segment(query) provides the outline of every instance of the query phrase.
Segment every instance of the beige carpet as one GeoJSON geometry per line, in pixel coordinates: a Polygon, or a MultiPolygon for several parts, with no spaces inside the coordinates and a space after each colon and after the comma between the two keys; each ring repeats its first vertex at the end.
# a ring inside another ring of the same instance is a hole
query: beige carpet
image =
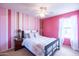
{"type": "Polygon", "coordinates": [[[24,48],[21,49],[17,50],[16,51],[12,50],[6,52],[0,53],[1,57],[2,55],[7,56],[31,56],[33,55],[24,48]]]}
{"type": "MultiPolygon", "coordinates": [[[[56,51],[57,52],[53,55],[56,56],[79,56],[79,52],[73,50],[69,47],[63,46],[60,50],[56,51]]],[[[0,53],[0,56],[34,56],[32,54],[25,49],[24,48],[16,51],[12,50],[6,52],[0,53]]]]}
{"type": "Polygon", "coordinates": [[[69,47],[65,46],[62,46],[64,47],[60,47],[62,48],[53,55],[55,56],[79,56],[79,51],[75,51],[69,47]]]}

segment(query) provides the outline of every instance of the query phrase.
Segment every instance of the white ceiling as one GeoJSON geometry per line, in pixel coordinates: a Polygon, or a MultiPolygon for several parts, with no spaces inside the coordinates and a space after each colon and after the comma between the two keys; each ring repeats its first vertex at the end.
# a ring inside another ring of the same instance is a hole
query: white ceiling
{"type": "Polygon", "coordinates": [[[79,10],[79,4],[77,3],[0,3],[0,7],[2,7],[14,10],[19,11],[23,13],[25,13],[32,16],[38,17],[38,15],[37,14],[40,7],[47,7],[47,12],[48,14],[44,17],[49,17],[54,16],[65,13],[77,10],[79,10]]]}

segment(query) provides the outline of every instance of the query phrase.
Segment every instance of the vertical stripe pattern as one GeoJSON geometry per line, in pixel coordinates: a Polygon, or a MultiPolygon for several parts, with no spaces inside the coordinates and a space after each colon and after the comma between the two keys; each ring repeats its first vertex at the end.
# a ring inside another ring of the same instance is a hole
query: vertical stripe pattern
{"type": "Polygon", "coordinates": [[[6,13],[6,9],[2,8],[0,8],[0,51],[4,51],[7,50],[6,45],[6,40],[7,40],[6,36],[7,32],[6,34],[7,28],[7,24],[6,26],[7,22],[6,15],[7,17],[6,13]]]}
{"type": "Polygon", "coordinates": [[[17,29],[19,29],[19,12],[17,12],[17,27],[18,25],[17,29]]]}
{"type": "Polygon", "coordinates": [[[24,30],[26,32],[28,28],[29,30],[32,29],[30,30],[35,29],[35,30],[39,29],[39,20],[37,18],[27,15],[23,13],[14,11],[9,9],[1,8],[0,9],[0,52],[13,48],[14,48],[14,37],[16,34],[16,30],[19,29],[24,30]]]}
{"type": "Polygon", "coordinates": [[[11,48],[11,10],[8,10],[8,48],[11,48]]]}

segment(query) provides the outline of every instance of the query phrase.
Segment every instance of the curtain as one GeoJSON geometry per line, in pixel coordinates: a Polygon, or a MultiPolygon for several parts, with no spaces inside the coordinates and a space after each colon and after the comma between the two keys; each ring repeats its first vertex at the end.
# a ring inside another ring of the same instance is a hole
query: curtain
{"type": "Polygon", "coordinates": [[[61,20],[58,22],[60,22],[59,25],[59,37],[61,40],[60,39],[61,45],[62,45],[64,41],[64,38],[69,38],[70,40],[71,45],[72,49],[77,50],[78,50],[78,27],[77,20],[77,16],[71,16],[71,17],[59,19],[61,20]]]}
{"type": "Polygon", "coordinates": [[[72,21],[71,32],[72,32],[71,35],[71,46],[74,50],[78,50],[78,27],[77,20],[77,16],[73,16],[70,18],[72,21]]]}

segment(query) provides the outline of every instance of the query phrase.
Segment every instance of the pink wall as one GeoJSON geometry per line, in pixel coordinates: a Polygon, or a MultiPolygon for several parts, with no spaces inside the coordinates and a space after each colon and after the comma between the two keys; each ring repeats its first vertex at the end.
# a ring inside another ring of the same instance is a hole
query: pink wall
{"type": "Polygon", "coordinates": [[[8,48],[11,48],[11,10],[8,10],[8,48]]]}
{"type": "Polygon", "coordinates": [[[52,37],[56,37],[54,38],[58,37],[58,30],[59,26],[58,28],[59,23],[59,19],[58,21],[59,17],[51,17],[53,18],[48,18],[44,20],[43,21],[43,35],[45,36],[52,37]]]}
{"type": "Polygon", "coordinates": [[[2,8],[0,6],[0,52],[3,51],[13,48],[14,48],[14,38],[13,38],[15,35],[15,33],[17,29],[21,29],[25,31],[28,29],[30,30],[31,29],[39,30],[40,24],[40,20],[38,18],[30,16],[26,14],[19,12],[17,12],[13,10],[2,8]]]}
{"type": "MultiPolygon", "coordinates": [[[[77,15],[78,17],[78,22],[79,22],[79,10],[75,11],[68,13],[56,16],[43,19],[42,20],[42,24],[44,24],[40,26],[43,26],[42,31],[42,35],[50,37],[56,37],[57,39],[58,35],[59,25],[59,19],[69,17],[75,15],[77,15]]],[[[70,45],[70,44],[69,40],[65,40],[64,44],[70,45]]],[[[78,32],[78,40],[79,38],[79,30],[78,32]]],[[[78,30],[79,28],[79,23],[78,24],[78,30]]]]}
{"type": "MultiPolygon", "coordinates": [[[[79,11],[78,11],[78,45],[79,45],[79,11]]],[[[79,47],[79,46],[78,46],[79,47]]]]}
{"type": "Polygon", "coordinates": [[[22,14],[22,29],[24,30],[28,29],[28,15],[24,14],[22,14]],[[26,25],[25,26],[25,24],[26,24],[26,25]]]}

